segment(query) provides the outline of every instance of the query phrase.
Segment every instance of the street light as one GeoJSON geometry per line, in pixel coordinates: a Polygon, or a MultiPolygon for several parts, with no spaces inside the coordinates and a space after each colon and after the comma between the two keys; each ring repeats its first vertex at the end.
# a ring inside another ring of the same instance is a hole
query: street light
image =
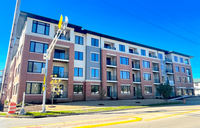
{"type": "Polygon", "coordinates": [[[46,52],[46,54],[44,54],[43,59],[46,59],[46,63],[45,68],[43,71],[43,73],[45,73],[44,79],[43,94],[43,100],[42,109],[41,113],[45,113],[46,112],[45,108],[46,96],[46,89],[47,85],[46,80],[47,82],[48,65],[48,61],[50,58],[50,56],[53,50],[58,39],[63,32],[64,36],[66,33],[66,31],[68,23],[68,18],[69,17],[65,16],[65,21],[63,24],[62,20],[63,22],[63,16],[61,15],[58,26],[59,30],[58,28],[56,35],[53,40],[49,47],[48,48],[46,52]]]}

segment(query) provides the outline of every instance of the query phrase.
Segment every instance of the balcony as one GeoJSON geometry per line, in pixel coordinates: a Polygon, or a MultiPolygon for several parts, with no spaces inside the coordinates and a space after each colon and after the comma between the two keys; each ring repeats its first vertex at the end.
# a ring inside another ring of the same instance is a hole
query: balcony
{"type": "Polygon", "coordinates": [[[117,81],[117,77],[115,76],[107,75],[107,81],[117,81]]]}
{"type": "Polygon", "coordinates": [[[136,54],[138,55],[139,53],[136,51],[131,50],[133,49],[129,49],[129,53],[136,54]]]}
{"type": "Polygon", "coordinates": [[[140,69],[140,65],[138,64],[132,64],[132,69],[140,69]]]}
{"type": "Polygon", "coordinates": [[[141,82],[141,78],[140,77],[136,77],[133,79],[133,83],[140,83],[141,82]]]}
{"type": "Polygon", "coordinates": [[[172,61],[173,60],[169,58],[165,58],[165,62],[167,63],[171,63],[172,61]]]}
{"type": "Polygon", "coordinates": [[[153,71],[154,71],[158,72],[159,70],[160,69],[156,66],[153,66],[153,71]]]}
{"type": "Polygon", "coordinates": [[[173,74],[173,69],[166,69],[166,73],[169,74],[173,74]]]}
{"type": "Polygon", "coordinates": [[[174,81],[172,80],[168,80],[167,79],[166,84],[173,86],[174,85],[174,81]]]}
{"type": "Polygon", "coordinates": [[[158,57],[152,53],[149,53],[149,57],[156,58],[158,57]]]}
{"type": "Polygon", "coordinates": [[[53,71],[53,74],[51,75],[56,75],[58,76],[53,78],[68,78],[68,72],[63,72],[53,71]]]}
{"type": "Polygon", "coordinates": [[[154,83],[159,84],[160,82],[160,80],[158,79],[154,79],[154,83]]]}
{"type": "Polygon", "coordinates": [[[116,61],[106,61],[107,66],[116,66],[116,61]]]}
{"type": "Polygon", "coordinates": [[[104,45],[104,48],[115,50],[116,50],[116,48],[112,46],[108,45],[104,45]]]}

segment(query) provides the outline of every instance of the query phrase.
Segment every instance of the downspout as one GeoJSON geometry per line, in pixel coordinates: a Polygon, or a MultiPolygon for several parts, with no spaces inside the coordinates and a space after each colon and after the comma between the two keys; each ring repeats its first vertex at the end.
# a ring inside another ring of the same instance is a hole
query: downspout
{"type": "MultiPolygon", "coordinates": [[[[101,48],[101,36],[100,36],[100,86],[101,86],[101,91],[103,91],[103,86],[102,86],[102,67],[101,66],[103,65],[101,64],[101,59],[103,59],[101,58],[102,48],[101,48]]],[[[103,96],[102,99],[101,99],[101,97],[100,97],[100,100],[103,100],[103,96]]],[[[102,93],[102,92],[101,92],[102,93]]]]}

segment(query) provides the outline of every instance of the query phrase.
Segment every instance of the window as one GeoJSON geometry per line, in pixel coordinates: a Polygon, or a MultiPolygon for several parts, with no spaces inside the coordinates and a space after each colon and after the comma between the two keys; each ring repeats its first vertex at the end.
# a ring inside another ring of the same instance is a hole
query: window
{"type": "Polygon", "coordinates": [[[158,57],[159,59],[163,59],[163,55],[159,53],[158,52],[158,57]]]}
{"type": "Polygon", "coordinates": [[[191,69],[186,69],[187,75],[191,75],[190,70],[191,69]]]}
{"type": "Polygon", "coordinates": [[[143,67],[148,68],[150,68],[150,62],[148,61],[144,61],[143,59],[142,64],[143,62],[143,67]]]}
{"type": "Polygon", "coordinates": [[[142,49],[141,50],[141,55],[146,56],[146,51],[142,49]]]}
{"type": "Polygon", "coordinates": [[[111,49],[111,45],[110,44],[106,44],[105,42],[104,47],[104,48],[111,49]]]}
{"type": "Polygon", "coordinates": [[[120,45],[119,43],[119,51],[125,52],[125,46],[124,45],[120,45]]]}
{"type": "Polygon", "coordinates": [[[91,85],[91,94],[99,94],[99,85],[91,85]]]}
{"type": "Polygon", "coordinates": [[[130,86],[121,86],[121,94],[130,94],[131,93],[130,90],[130,86]]]}
{"type": "Polygon", "coordinates": [[[62,67],[54,66],[53,69],[53,75],[57,75],[58,78],[64,78],[68,77],[68,73],[66,72],[64,72],[64,67],[62,67]]]}
{"type": "Polygon", "coordinates": [[[147,73],[143,73],[143,76],[144,80],[150,81],[151,79],[151,74],[147,73]]]}
{"type": "Polygon", "coordinates": [[[16,67],[15,72],[15,78],[17,76],[18,72],[16,71],[18,71],[16,67]]]}
{"type": "Polygon", "coordinates": [[[164,65],[161,65],[161,70],[164,70],[164,65]]]}
{"type": "Polygon", "coordinates": [[[81,52],[75,51],[75,60],[83,60],[83,52],[81,52]]]}
{"type": "Polygon", "coordinates": [[[61,59],[67,59],[68,61],[69,57],[68,54],[65,54],[65,50],[63,50],[55,49],[54,56],[54,58],[61,59]]]}
{"type": "Polygon", "coordinates": [[[95,61],[98,62],[99,60],[99,54],[93,53],[91,53],[91,61],[95,61]]]}
{"type": "Polygon", "coordinates": [[[120,71],[120,75],[121,79],[130,79],[129,72],[127,71],[120,71]]]}
{"type": "Polygon", "coordinates": [[[30,52],[42,53],[46,53],[46,51],[48,48],[48,44],[35,42],[31,41],[30,44],[30,52]]]}
{"type": "Polygon", "coordinates": [[[75,36],[75,44],[78,44],[83,45],[83,37],[77,36],[75,36]]]}
{"type": "Polygon", "coordinates": [[[99,77],[99,69],[91,69],[91,77],[99,77]]]}
{"type": "Polygon", "coordinates": [[[26,94],[42,94],[42,84],[44,83],[28,83],[30,82],[26,83],[26,94]]]}
{"type": "Polygon", "coordinates": [[[147,94],[152,94],[152,87],[148,86],[145,86],[144,93],[147,94]]]}
{"type": "Polygon", "coordinates": [[[124,57],[120,57],[120,64],[129,65],[129,58],[124,57]]]}
{"type": "Polygon", "coordinates": [[[176,72],[179,72],[179,67],[177,66],[175,66],[176,72]]]}
{"type": "Polygon", "coordinates": [[[162,82],[165,82],[165,76],[162,76],[162,82]]]}
{"type": "Polygon", "coordinates": [[[45,63],[40,62],[36,62],[30,61],[28,63],[28,72],[39,73],[41,73],[43,67],[44,69],[45,67],[45,63]]]}
{"type": "Polygon", "coordinates": [[[177,76],[177,82],[181,82],[181,77],[177,76]]]}
{"type": "Polygon", "coordinates": [[[129,53],[133,53],[133,49],[129,49],[129,53]]]}
{"type": "Polygon", "coordinates": [[[189,64],[189,60],[187,59],[185,59],[185,64],[189,64]]]}
{"type": "Polygon", "coordinates": [[[81,77],[83,76],[83,68],[74,68],[74,76],[81,77]]]}
{"type": "Polygon", "coordinates": [[[74,86],[73,90],[74,94],[83,94],[83,85],[74,85],[74,86]]]}
{"type": "Polygon", "coordinates": [[[174,61],[177,62],[178,62],[178,60],[177,56],[174,56],[174,61]]]}
{"type": "Polygon", "coordinates": [[[184,72],[185,74],[185,68],[183,67],[181,69],[183,74],[184,72]]]}
{"type": "Polygon", "coordinates": [[[94,46],[99,47],[99,40],[97,39],[91,38],[91,46],[94,46]]]}
{"type": "Polygon", "coordinates": [[[183,63],[183,58],[180,57],[180,62],[183,63]]]}
{"type": "Polygon", "coordinates": [[[18,84],[16,84],[15,89],[14,95],[17,95],[18,91],[18,84]]]}
{"type": "Polygon", "coordinates": [[[184,77],[182,78],[183,82],[184,83],[188,83],[186,81],[186,77],[184,77]]]}
{"type": "Polygon", "coordinates": [[[22,54],[23,46],[22,44],[20,50],[20,56],[22,54]]]}
{"type": "Polygon", "coordinates": [[[187,77],[188,83],[192,83],[191,78],[190,76],[187,77]]]}
{"type": "Polygon", "coordinates": [[[20,63],[18,66],[18,75],[20,72],[20,63]]]}
{"type": "Polygon", "coordinates": [[[48,24],[36,21],[33,21],[32,30],[32,32],[41,34],[45,35],[49,35],[49,32],[50,24],[48,24]]]}

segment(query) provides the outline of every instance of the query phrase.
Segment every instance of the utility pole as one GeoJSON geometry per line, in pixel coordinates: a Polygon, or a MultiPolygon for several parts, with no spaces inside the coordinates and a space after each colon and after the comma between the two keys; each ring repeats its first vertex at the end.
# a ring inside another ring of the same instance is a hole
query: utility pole
{"type": "Polygon", "coordinates": [[[14,46],[14,42],[16,33],[17,25],[18,20],[20,11],[20,6],[21,0],[17,0],[16,3],[14,15],[12,29],[11,31],[9,44],[7,56],[6,62],[5,69],[3,76],[2,85],[0,95],[0,111],[3,111],[4,105],[4,101],[6,97],[5,98],[6,94],[7,96],[6,91],[8,83],[8,78],[10,70],[10,66],[12,59],[12,55],[14,46]]]}
{"type": "Polygon", "coordinates": [[[63,22],[63,17],[61,14],[60,20],[58,26],[59,29],[58,29],[57,33],[49,47],[46,52],[46,54],[44,54],[43,58],[46,59],[45,70],[44,82],[43,91],[44,91],[43,94],[43,100],[42,109],[41,113],[45,113],[46,111],[45,109],[46,95],[47,79],[48,69],[48,61],[50,58],[50,56],[53,50],[58,39],[63,32],[64,36],[66,34],[66,30],[68,22],[68,18],[69,17],[65,16],[65,21],[63,24],[62,20],[63,22]]]}

